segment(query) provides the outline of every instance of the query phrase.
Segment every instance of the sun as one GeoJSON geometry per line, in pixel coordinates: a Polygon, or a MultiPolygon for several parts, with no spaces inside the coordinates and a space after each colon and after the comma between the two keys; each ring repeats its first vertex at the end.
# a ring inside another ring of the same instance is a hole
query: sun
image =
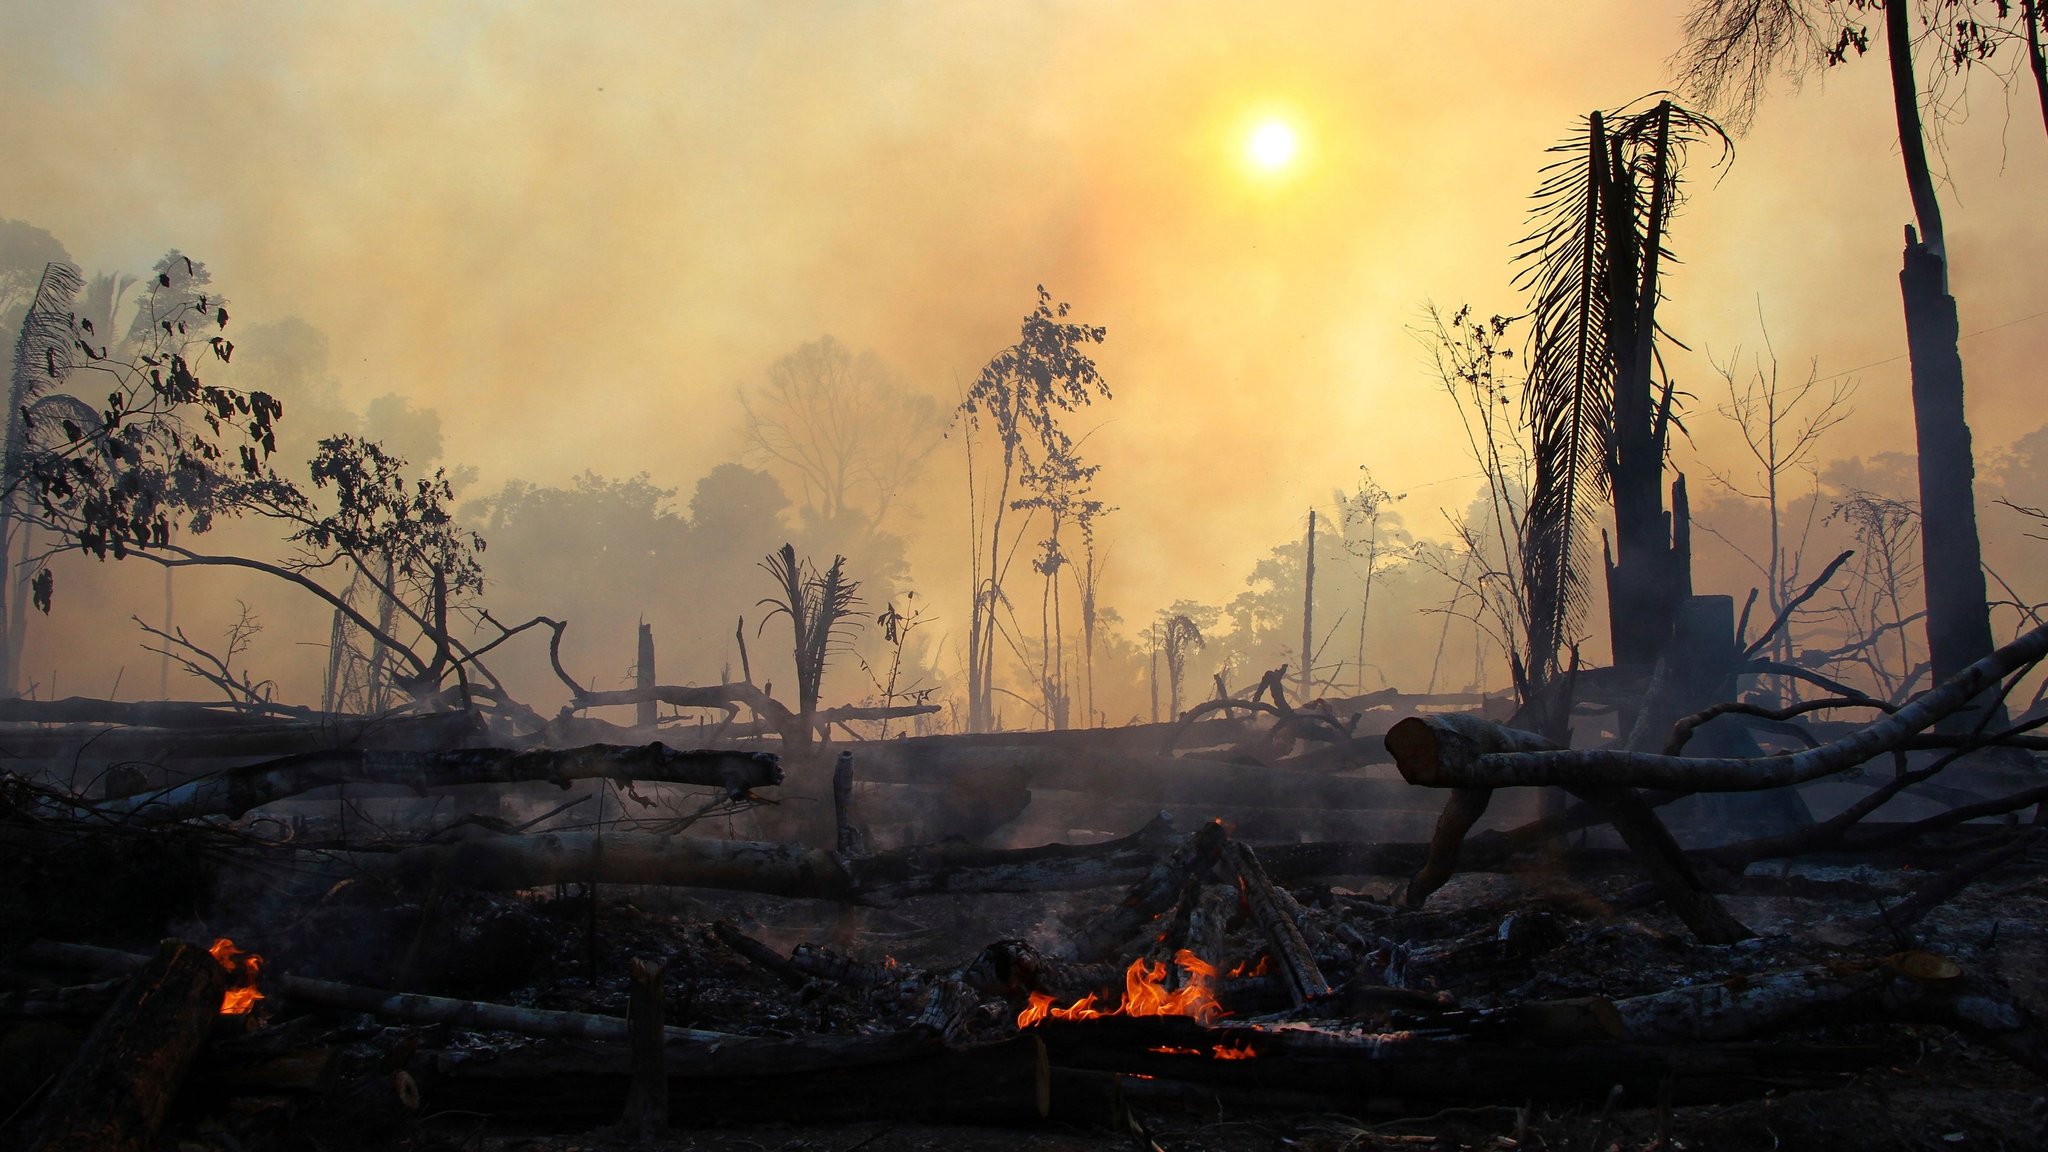
{"type": "Polygon", "coordinates": [[[1299,149],[1299,140],[1293,127],[1284,121],[1276,119],[1268,119],[1257,124],[1245,140],[1246,157],[1254,168],[1264,173],[1278,173],[1289,167],[1296,159],[1299,149]]]}

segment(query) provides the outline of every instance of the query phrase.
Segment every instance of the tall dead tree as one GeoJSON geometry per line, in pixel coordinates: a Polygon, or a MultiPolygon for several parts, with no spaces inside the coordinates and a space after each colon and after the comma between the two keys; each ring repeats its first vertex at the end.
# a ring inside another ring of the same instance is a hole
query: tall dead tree
{"type": "MultiPolygon", "coordinates": [[[[1911,373],[1921,503],[1927,526],[1923,538],[1927,609],[1926,626],[1935,680],[1949,678],[1993,648],[1975,513],[1973,453],[1965,413],[1955,300],[1949,294],[1944,230],[1928,157],[1912,50],[1914,7],[1906,0],[1884,4],[1884,35],[1895,122],[1916,226],[1908,226],[1900,280],[1911,373]]],[[[1687,43],[1678,59],[1680,83],[1728,111],[1738,127],[1747,122],[1774,71],[1799,74],[1817,66],[1837,65],[1868,50],[1872,31],[1859,20],[1869,6],[1837,0],[1786,0],[1764,5],[1731,0],[1699,0],[1684,22],[1687,43]]],[[[2023,10],[2032,60],[2038,40],[2037,11],[2023,10]]],[[[1929,15],[1930,26],[1948,18],[1944,12],[1929,15]]],[[[2035,78],[2048,85],[2046,70],[2035,78]]]]}
{"type": "Polygon", "coordinates": [[[1305,569],[1302,642],[1300,652],[1300,668],[1299,699],[1305,702],[1313,696],[1312,654],[1313,650],[1313,610],[1315,558],[1316,512],[1312,507],[1309,512],[1305,549],[1305,569]]]}
{"type": "Polygon", "coordinates": [[[1908,4],[1895,0],[1885,8],[1887,50],[1900,145],[1918,231],[1907,225],[1900,281],[1908,343],[1922,513],[1923,566],[1927,605],[1926,623],[1933,679],[1942,682],[1994,649],[1975,513],[1973,451],[1964,408],[1964,377],[1959,352],[1959,323],[1955,299],[1949,294],[1944,229],[1926,152],[1913,66],[1908,4]]]}

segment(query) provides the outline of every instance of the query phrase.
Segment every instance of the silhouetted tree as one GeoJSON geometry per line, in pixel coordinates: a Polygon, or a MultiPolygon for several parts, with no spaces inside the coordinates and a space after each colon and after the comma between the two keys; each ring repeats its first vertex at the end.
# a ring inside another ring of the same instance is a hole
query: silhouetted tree
{"type": "MultiPolygon", "coordinates": [[[[1900,282],[1906,322],[1919,467],[1928,639],[1935,681],[1945,680],[1992,650],[1990,618],[1975,511],[1973,450],[1966,420],[1956,304],[1951,294],[1943,223],[1930,165],[1913,54],[1913,6],[1906,0],[1893,0],[1883,6],[1883,34],[1900,150],[1917,228],[1908,225],[1900,282]]],[[[1748,122],[1772,75],[1781,71],[1797,76],[1816,66],[1840,64],[1869,50],[1870,30],[1861,20],[1871,5],[1863,0],[1701,0],[1685,18],[1686,45],[1678,60],[1681,83],[1712,105],[1727,109],[1736,124],[1748,122]]],[[[2028,28],[2038,43],[2037,13],[2029,11],[2028,28]]],[[[1939,20],[1946,3],[1933,7],[1939,20]]]]}
{"type": "Polygon", "coordinates": [[[1161,646],[1168,672],[1169,688],[1169,716],[1177,718],[1182,714],[1182,690],[1186,658],[1191,650],[1199,650],[1208,644],[1197,618],[1206,616],[1212,625],[1217,611],[1182,601],[1161,612],[1160,624],[1161,646]]]}
{"type": "Polygon", "coordinates": [[[1661,271],[1670,218],[1681,203],[1681,176],[1689,145],[1727,139],[1715,123],[1664,99],[1647,110],[1589,114],[1580,132],[1552,150],[1561,155],[1537,192],[1536,227],[1523,246],[1518,284],[1530,292],[1532,324],[1525,396],[1533,469],[1522,557],[1529,616],[1526,674],[1534,686],[1549,682],[1559,670],[1559,654],[1589,598],[1583,574],[1588,530],[1603,495],[1611,496],[1616,534],[1607,567],[1612,658],[1620,665],[1649,665],[1664,653],[1678,605],[1690,594],[1690,559],[1682,476],[1673,484],[1671,509],[1665,508],[1662,476],[1675,392],[1668,375],[1658,380],[1656,307],[1664,295],[1661,271]]]}
{"type": "Polygon", "coordinates": [[[1060,427],[1060,416],[1110,394],[1086,348],[1105,340],[1105,328],[1067,321],[1068,304],[1055,305],[1043,285],[1037,288],[1038,304],[1022,321],[1019,340],[985,364],[960,406],[968,427],[970,526],[975,540],[971,568],[972,590],[968,651],[969,730],[986,732],[993,722],[994,664],[999,612],[1006,604],[1003,582],[1021,537],[1006,542],[1002,530],[1020,468],[1072,448],[1072,438],[1060,427]],[[972,433],[985,425],[995,432],[1001,459],[993,504],[986,510],[978,503],[977,480],[973,468],[972,433]]]}
{"type": "Polygon", "coordinates": [[[760,565],[777,582],[779,595],[759,602],[771,610],[761,626],[778,614],[787,617],[791,623],[799,702],[798,714],[806,743],[812,738],[824,671],[836,646],[846,643],[846,621],[858,619],[853,610],[859,604],[858,583],[844,576],[844,557],[836,557],[822,575],[806,560],[799,561],[793,545],[785,543],[779,551],[770,554],[760,565]]]}
{"type": "Polygon", "coordinates": [[[1012,511],[1043,513],[1048,527],[1032,566],[1044,579],[1041,601],[1041,657],[1039,676],[1048,727],[1066,729],[1071,695],[1065,674],[1064,635],[1058,574],[1073,562],[1064,549],[1063,533],[1071,523],[1090,528],[1094,519],[1109,510],[1104,502],[1091,497],[1092,484],[1100,465],[1083,465],[1073,445],[1055,444],[1043,459],[1027,461],[1019,481],[1029,495],[1011,502],[1012,511]]]}
{"type": "Polygon", "coordinates": [[[896,500],[915,479],[941,439],[941,417],[935,400],[908,387],[874,352],[854,353],[830,335],[803,345],[772,363],[762,384],[740,391],[748,456],[791,480],[807,514],[836,525],[857,516],[868,531],[880,530],[896,500]]]}
{"type": "MultiPolygon", "coordinates": [[[[1816,451],[1819,439],[1851,415],[1848,399],[1855,389],[1852,381],[1840,381],[1824,390],[1815,365],[1801,382],[1782,381],[1776,352],[1770,351],[1745,370],[1739,348],[1717,367],[1727,388],[1727,402],[1717,405],[1716,411],[1735,426],[1754,465],[1747,480],[1708,469],[1710,476],[1732,493],[1765,506],[1769,536],[1762,559],[1729,540],[1730,546],[1755,568],[1764,581],[1767,620],[1775,620],[1806,583],[1801,566],[1820,488],[1816,451]],[[1814,492],[1807,519],[1796,539],[1788,542],[1784,514],[1789,497],[1783,488],[1794,474],[1805,473],[1814,492]]],[[[1773,637],[1766,652],[1781,663],[1792,660],[1795,650],[1790,620],[1773,637]]],[[[1776,692],[1783,693],[1790,684],[1777,677],[1776,692]]]]}
{"type": "Polygon", "coordinates": [[[1361,562],[1362,589],[1357,632],[1355,690],[1361,694],[1365,692],[1367,626],[1374,582],[1390,561],[1396,561],[1401,555],[1407,534],[1398,526],[1398,514],[1389,506],[1404,499],[1406,494],[1392,494],[1381,485],[1361,466],[1361,475],[1354,493],[1337,492],[1334,499],[1338,507],[1343,546],[1346,552],[1361,562]],[[1382,536],[1383,522],[1391,518],[1394,522],[1382,536]]]}

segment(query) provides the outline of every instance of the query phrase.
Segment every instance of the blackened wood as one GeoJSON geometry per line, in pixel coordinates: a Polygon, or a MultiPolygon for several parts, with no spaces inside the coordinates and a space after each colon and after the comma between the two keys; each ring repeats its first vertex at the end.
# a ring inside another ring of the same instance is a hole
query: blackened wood
{"type": "Polygon", "coordinates": [[[1681,848],[1647,803],[1632,788],[1574,788],[1577,795],[1600,808],[1647,871],[1666,905],[1678,916],[1702,943],[1713,945],[1732,944],[1756,935],[1734,917],[1706,887],[1681,848]]]}
{"type": "Polygon", "coordinates": [[[732,797],[782,782],[781,764],[773,754],[719,750],[678,750],[654,743],[642,746],[593,744],[578,748],[518,750],[483,748],[420,752],[345,749],[294,756],[201,777],[163,791],[130,796],[100,805],[100,812],[169,821],[216,814],[238,816],[252,808],[329,785],[362,782],[424,787],[547,781],[563,787],[582,779],[659,782],[721,788],[732,797]]]}
{"type": "Polygon", "coordinates": [[[732,922],[721,920],[713,923],[712,930],[718,940],[757,967],[792,987],[803,987],[811,978],[790,960],[763,943],[743,933],[732,922]]]}
{"type": "Polygon", "coordinates": [[[669,1109],[665,1034],[664,961],[636,956],[629,963],[629,1005],[628,1026],[631,1057],[631,1077],[627,1097],[617,1128],[618,1134],[643,1145],[655,1142],[666,1129],[669,1109]]]}
{"type": "Polygon", "coordinates": [[[1228,837],[1220,821],[1209,821],[1158,862],[1118,902],[1096,915],[1071,936],[1061,952],[1068,958],[1084,961],[1100,960],[1112,955],[1147,924],[1173,907],[1188,881],[1201,879],[1213,869],[1228,837]]]}
{"type": "Polygon", "coordinates": [[[1906,740],[1965,708],[2009,674],[2039,662],[2048,652],[2048,625],[2041,624],[1891,713],[1837,740],[1798,752],[1754,758],[1667,756],[1610,749],[1540,749],[1495,751],[1465,737],[1481,722],[1462,717],[1454,725],[1445,717],[1409,717],[1389,731],[1387,745],[1406,781],[1432,787],[1619,786],[1697,791],[1755,791],[1813,781],[1862,763],[1901,746],[1906,740]]]}
{"type": "Polygon", "coordinates": [[[1492,788],[1455,788],[1450,791],[1432,834],[1427,859],[1411,878],[1403,890],[1400,902],[1404,907],[1420,907],[1434,891],[1442,887],[1455,873],[1461,848],[1469,831],[1485,813],[1493,794],[1492,788]]]}
{"type": "Polygon", "coordinates": [[[1238,877],[1246,904],[1267,937],[1276,968],[1287,985],[1291,999],[1297,1008],[1328,998],[1332,991],[1291,909],[1292,901],[1282,899],[1250,846],[1233,840],[1223,850],[1223,865],[1238,877]]]}
{"type": "Polygon", "coordinates": [[[854,812],[854,757],[852,751],[841,751],[836,758],[832,782],[835,816],[837,849],[842,855],[851,857],[864,854],[866,849],[865,839],[856,823],[854,812]]]}
{"type": "Polygon", "coordinates": [[[156,956],[145,961],[87,1039],[73,1063],[53,1087],[23,1147],[31,1152],[137,1152],[154,1146],[157,1131],[217,1018],[229,977],[220,964],[204,950],[176,941],[166,941],[156,956]]]}
{"type": "MultiPolygon", "coordinates": [[[[628,1036],[626,1020],[617,1017],[496,1004],[411,993],[399,993],[283,974],[264,974],[265,994],[282,999],[378,1015],[425,1024],[444,1024],[475,1031],[499,1030],[552,1038],[599,1041],[625,1041],[628,1036]]],[[[97,946],[38,941],[23,950],[22,956],[35,962],[108,971],[132,971],[147,963],[147,957],[97,946]]],[[[736,1039],[725,1033],[671,1027],[665,1031],[671,1041],[696,1040],[714,1043],[736,1039]]]]}

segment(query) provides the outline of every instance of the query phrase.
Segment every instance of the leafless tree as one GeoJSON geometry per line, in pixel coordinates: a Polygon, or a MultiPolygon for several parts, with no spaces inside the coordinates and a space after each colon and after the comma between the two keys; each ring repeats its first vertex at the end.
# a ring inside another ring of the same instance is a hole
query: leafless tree
{"type": "Polygon", "coordinates": [[[809,511],[831,523],[856,513],[871,530],[882,526],[899,495],[911,484],[941,440],[943,418],[935,400],[908,387],[874,352],[855,353],[829,335],[803,345],[772,363],[762,383],[739,391],[748,454],[756,462],[792,481],[809,511]]]}
{"type": "MultiPolygon", "coordinates": [[[[1817,364],[1810,364],[1804,380],[1791,384],[1782,377],[1779,359],[1765,331],[1765,351],[1753,357],[1746,368],[1741,348],[1715,366],[1725,383],[1727,398],[1715,411],[1735,427],[1750,458],[1747,477],[1706,468],[1708,475],[1728,491],[1765,506],[1769,532],[1767,549],[1761,559],[1722,536],[1761,575],[1771,619],[1775,619],[1803,586],[1804,548],[1818,514],[1820,489],[1816,452],[1819,440],[1853,413],[1848,403],[1856,388],[1853,380],[1822,381],[1817,364]],[[1785,521],[1786,483],[1803,473],[1812,489],[1807,514],[1794,539],[1788,542],[1785,521]]],[[[1792,660],[1794,644],[1790,622],[1770,638],[1769,657],[1782,662],[1792,660]]],[[[1779,678],[1773,690],[1781,696],[1793,683],[1779,678]]]]}

